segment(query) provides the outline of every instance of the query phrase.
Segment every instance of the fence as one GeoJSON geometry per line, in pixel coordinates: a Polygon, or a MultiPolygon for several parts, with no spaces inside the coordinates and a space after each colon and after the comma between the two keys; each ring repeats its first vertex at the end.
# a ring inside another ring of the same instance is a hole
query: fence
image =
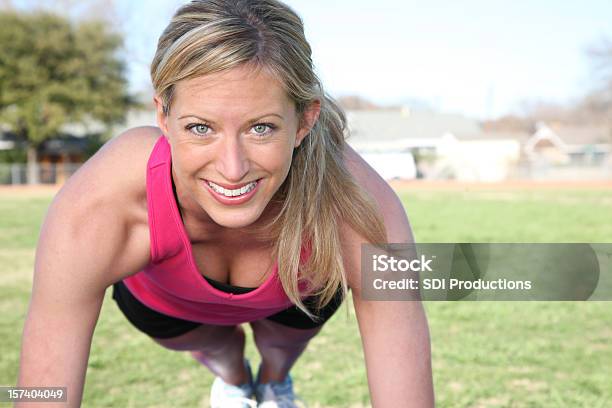
{"type": "MultiPolygon", "coordinates": [[[[35,170],[38,176],[39,183],[44,184],[62,184],[73,174],[77,171],[81,164],[71,163],[40,163],[35,165],[35,170]]],[[[18,163],[0,163],[0,185],[13,185],[28,184],[28,172],[26,164],[18,163]]]]}
{"type": "Polygon", "coordinates": [[[603,181],[612,180],[612,161],[593,165],[581,165],[575,164],[554,166],[550,165],[537,165],[526,163],[521,163],[512,169],[509,175],[508,179],[521,180],[554,181],[603,181]]]}

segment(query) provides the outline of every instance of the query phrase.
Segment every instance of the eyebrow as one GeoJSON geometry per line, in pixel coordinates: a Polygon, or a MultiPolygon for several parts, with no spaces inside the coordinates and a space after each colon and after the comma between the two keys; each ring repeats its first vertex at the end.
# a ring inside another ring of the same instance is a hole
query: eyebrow
{"type": "MultiPolygon", "coordinates": [[[[247,122],[248,124],[252,124],[257,122],[266,117],[271,116],[275,116],[281,119],[282,120],[284,120],[284,117],[276,113],[271,113],[262,115],[248,121],[247,122]]],[[[217,124],[213,121],[212,121],[200,116],[192,114],[186,114],[188,115],[183,115],[178,118],[179,120],[187,118],[196,118],[204,122],[210,123],[213,124],[217,124]]]]}

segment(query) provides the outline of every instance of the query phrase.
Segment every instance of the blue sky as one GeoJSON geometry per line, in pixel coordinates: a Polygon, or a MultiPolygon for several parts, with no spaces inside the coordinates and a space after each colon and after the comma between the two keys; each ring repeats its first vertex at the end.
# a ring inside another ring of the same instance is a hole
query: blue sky
{"type": "MultiPolygon", "coordinates": [[[[512,112],[520,112],[524,101],[544,100],[565,103],[575,100],[594,86],[595,81],[591,64],[586,55],[587,48],[605,38],[612,39],[612,1],[606,0],[517,0],[513,1],[477,0],[446,1],[382,0],[375,1],[349,0],[286,0],[288,4],[303,17],[318,73],[330,93],[335,96],[357,94],[382,104],[399,104],[417,100],[441,111],[462,113],[477,118],[493,117],[512,112]]],[[[149,85],[147,66],[154,52],[157,39],[176,7],[185,1],[160,0],[116,2],[123,30],[128,36],[128,49],[133,60],[130,64],[130,80],[134,89],[146,89],[149,85]]]]}
{"type": "Polygon", "coordinates": [[[577,97],[592,85],[591,71],[585,49],[605,36],[612,38],[612,1],[427,1],[330,2],[335,7],[325,9],[322,1],[290,1],[304,17],[308,35],[315,51],[315,60],[328,87],[339,94],[357,92],[378,101],[390,103],[412,97],[424,100],[441,110],[459,112],[478,117],[497,115],[518,109],[523,100],[546,99],[564,102],[577,97]]]}

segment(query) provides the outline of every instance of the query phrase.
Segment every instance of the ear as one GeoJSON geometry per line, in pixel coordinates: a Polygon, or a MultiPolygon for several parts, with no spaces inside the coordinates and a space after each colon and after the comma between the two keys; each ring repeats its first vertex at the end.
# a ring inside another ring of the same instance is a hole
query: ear
{"type": "Polygon", "coordinates": [[[162,131],[164,135],[168,136],[167,118],[167,114],[164,112],[163,105],[162,101],[160,97],[156,95],[153,99],[155,104],[156,110],[156,117],[157,123],[159,127],[162,131]]]}
{"type": "Polygon", "coordinates": [[[301,143],[304,138],[305,138],[316,123],[318,119],[320,114],[321,104],[320,100],[315,100],[311,102],[303,113],[300,122],[300,127],[297,133],[294,148],[297,148],[301,143]]]}

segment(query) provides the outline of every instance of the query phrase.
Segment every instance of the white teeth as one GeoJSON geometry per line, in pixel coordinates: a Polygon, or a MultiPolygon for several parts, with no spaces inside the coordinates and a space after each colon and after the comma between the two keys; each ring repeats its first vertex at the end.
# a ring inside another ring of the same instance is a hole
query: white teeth
{"type": "Polygon", "coordinates": [[[209,185],[214,191],[227,197],[233,197],[245,194],[253,190],[257,184],[257,181],[248,184],[240,188],[232,190],[224,188],[210,181],[206,181],[209,185]]]}

